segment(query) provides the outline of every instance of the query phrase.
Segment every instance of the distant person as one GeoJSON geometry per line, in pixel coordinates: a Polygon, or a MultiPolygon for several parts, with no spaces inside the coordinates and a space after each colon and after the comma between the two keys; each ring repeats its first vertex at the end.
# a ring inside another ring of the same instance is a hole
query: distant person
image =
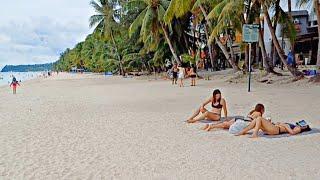
{"type": "Polygon", "coordinates": [[[189,74],[191,79],[191,86],[196,86],[196,77],[197,77],[196,73],[194,69],[194,67],[191,67],[189,74]]]}
{"type": "Polygon", "coordinates": [[[178,75],[179,83],[179,87],[183,87],[184,85],[183,81],[185,77],[185,71],[186,71],[184,67],[180,64],[179,63],[178,70],[179,68],[178,75]]]}
{"type": "MultiPolygon", "coordinates": [[[[302,52],[300,52],[300,54],[298,56],[298,60],[297,64],[300,65],[302,65],[304,62],[304,57],[302,52]]],[[[305,65],[307,65],[306,63],[305,65]]]]}
{"type": "Polygon", "coordinates": [[[11,83],[10,86],[11,87],[13,88],[13,94],[16,94],[16,89],[18,84],[20,86],[19,82],[18,82],[14,76],[12,76],[13,78],[11,83]]]}
{"type": "Polygon", "coordinates": [[[287,60],[288,65],[293,66],[294,66],[295,62],[294,63],[294,58],[292,52],[291,51],[288,53],[287,60]]]}
{"type": "Polygon", "coordinates": [[[176,64],[174,64],[171,71],[172,71],[172,85],[175,84],[177,84],[178,74],[179,69],[178,68],[176,64]]]}

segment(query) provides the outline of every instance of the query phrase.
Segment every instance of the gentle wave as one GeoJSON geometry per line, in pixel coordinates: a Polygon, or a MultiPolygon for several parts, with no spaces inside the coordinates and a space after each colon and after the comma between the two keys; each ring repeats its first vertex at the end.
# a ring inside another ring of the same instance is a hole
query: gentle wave
{"type": "Polygon", "coordinates": [[[17,81],[21,82],[25,82],[24,81],[36,78],[42,75],[44,73],[42,72],[0,72],[0,86],[3,85],[9,85],[11,83],[12,79],[12,75],[16,77],[17,81]]]}

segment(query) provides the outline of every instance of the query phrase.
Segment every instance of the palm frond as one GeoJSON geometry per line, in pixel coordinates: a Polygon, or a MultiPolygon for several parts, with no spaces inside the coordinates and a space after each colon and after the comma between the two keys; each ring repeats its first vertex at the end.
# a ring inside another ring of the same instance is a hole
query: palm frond
{"type": "Polygon", "coordinates": [[[91,0],[90,3],[90,5],[94,8],[97,13],[102,14],[103,14],[103,9],[102,5],[100,5],[96,2],[93,0],[91,0]]]}
{"type": "Polygon", "coordinates": [[[131,37],[133,33],[135,33],[139,28],[140,27],[142,26],[143,22],[144,19],[147,11],[147,9],[144,9],[133,22],[130,26],[129,29],[129,36],[131,37]]]}
{"type": "Polygon", "coordinates": [[[92,15],[89,19],[89,25],[91,29],[94,25],[99,24],[100,24],[101,21],[103,21],[103,15],[92,15]]]}

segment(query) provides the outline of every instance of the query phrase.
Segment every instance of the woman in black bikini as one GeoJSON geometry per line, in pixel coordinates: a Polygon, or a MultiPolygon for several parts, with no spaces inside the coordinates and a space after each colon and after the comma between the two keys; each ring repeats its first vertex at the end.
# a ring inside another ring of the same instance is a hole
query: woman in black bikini
{"type": "Polygon", "coordinates": [[[291,135],[293,135],[301,133],[306,131],[310,131],[311,129],[308,124],[306,127],[300,127],[300,126],[289,123],[272,123],[272,122],[261,117],[260,117],[258,118],[257,118],[250,123],[248,127],[247,127],[238,134],[239,135],[244,135],[249,131],[252,129],[253,129],[253,131],[252,138],[256,138],[258,137],[258,133],[260,129],[266,134],[271,135],[277,135],[287,133],[291,135]]]}
{"type": "Polygon", "coordinates": [[[197,76],[193,67],[192,66],[189,73],[191,80],[191,86],[196,86],[196,78],[197,76]]]}
{"type": "Polygon", "coordinates": [[[215,121],[219,121],[221,117],[221,112],[223,109],[225,118],[227,119],[227,108],[225,99],[221,97],[221,93],[220,90],[217,89],[213,91],[213,96],[206,101],[201,105],[199,109],[197,109],[195,113],[189,118],[187,122],[190,123],[194,123],[198,121],[206,119],[208,120],[215,121]],[[209,111],[204,107],[211,102],[212,110],[213,111],[209,111]],[[197,116],[200,114],[200,115],[198,118],[197,116]]]}
{"type": "Polygon", "coordinates": [[[176,64],[172,67],[172,85],[177,84],[178,74],[178,68],[176,64]]]}

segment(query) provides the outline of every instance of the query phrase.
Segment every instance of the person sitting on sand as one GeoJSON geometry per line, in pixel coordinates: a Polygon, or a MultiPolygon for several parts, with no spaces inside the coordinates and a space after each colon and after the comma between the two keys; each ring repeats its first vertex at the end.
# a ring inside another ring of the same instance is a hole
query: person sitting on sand
{"type": "Polygon", "coordinates": [[[202,128],[203,130],[210,131],[212,129],[216,128],[229,129],[231,125],[235,123],[236,121],[237,120],[252,121],[257,118],[262,116],[264,114],[265,110],[265,108],[263,104],[257,104],[253,110],[248,114],[246,118],[240,119],[242,118],[237,118],[225,121],[221,123],[215,124],[208,124],[202,128]]]}
{"type": "Polygon", "coordinates": [[[199,109],[197,109],[193,115],[189,118],[187,122],[190,123],[194,123],[198,121],[206,119],[208,120],[215,121],[219,121],[221,117],[221,112],[223,108],[225,118],[227,119],[227,109],[226,102],[224,98],[222,98],[220,90],[217,89],[213,91],[213,96],[206,101],[201,105],[199,109]],[[211,102],[212,110],[211,112],[206,109],[205,106],[211,102]],[[197,116],[201,113],[201,114],[198,118],[197,116]]]}
{"type": "Polygon", "coordinates": [[[13,94],[16,94],[16,89],[18,84],[20,86],[19,82],[18,82],[14,76],[12,76],[13,78],[11,83],[10,86],[11,87],[13,88],[13,94]]]}
{"type": "Polygon", "coordinates": [[[287,133],[291,135],[295,135],[303,132],[310,131],[311,129],[309,125],[308,125],[304,127],[297,125],[296,125],[289,123],[272,123],[272,122],[261,117],[254,119],[245,129],[243,129],[240,133],[236,134],[239,135],[237,136],[244,135],[249,131],[253,129],[252,139],[253,138],[257,138],[259,130],[262,130],[265,134],[270,135],[277,135],[287,133]]]}

